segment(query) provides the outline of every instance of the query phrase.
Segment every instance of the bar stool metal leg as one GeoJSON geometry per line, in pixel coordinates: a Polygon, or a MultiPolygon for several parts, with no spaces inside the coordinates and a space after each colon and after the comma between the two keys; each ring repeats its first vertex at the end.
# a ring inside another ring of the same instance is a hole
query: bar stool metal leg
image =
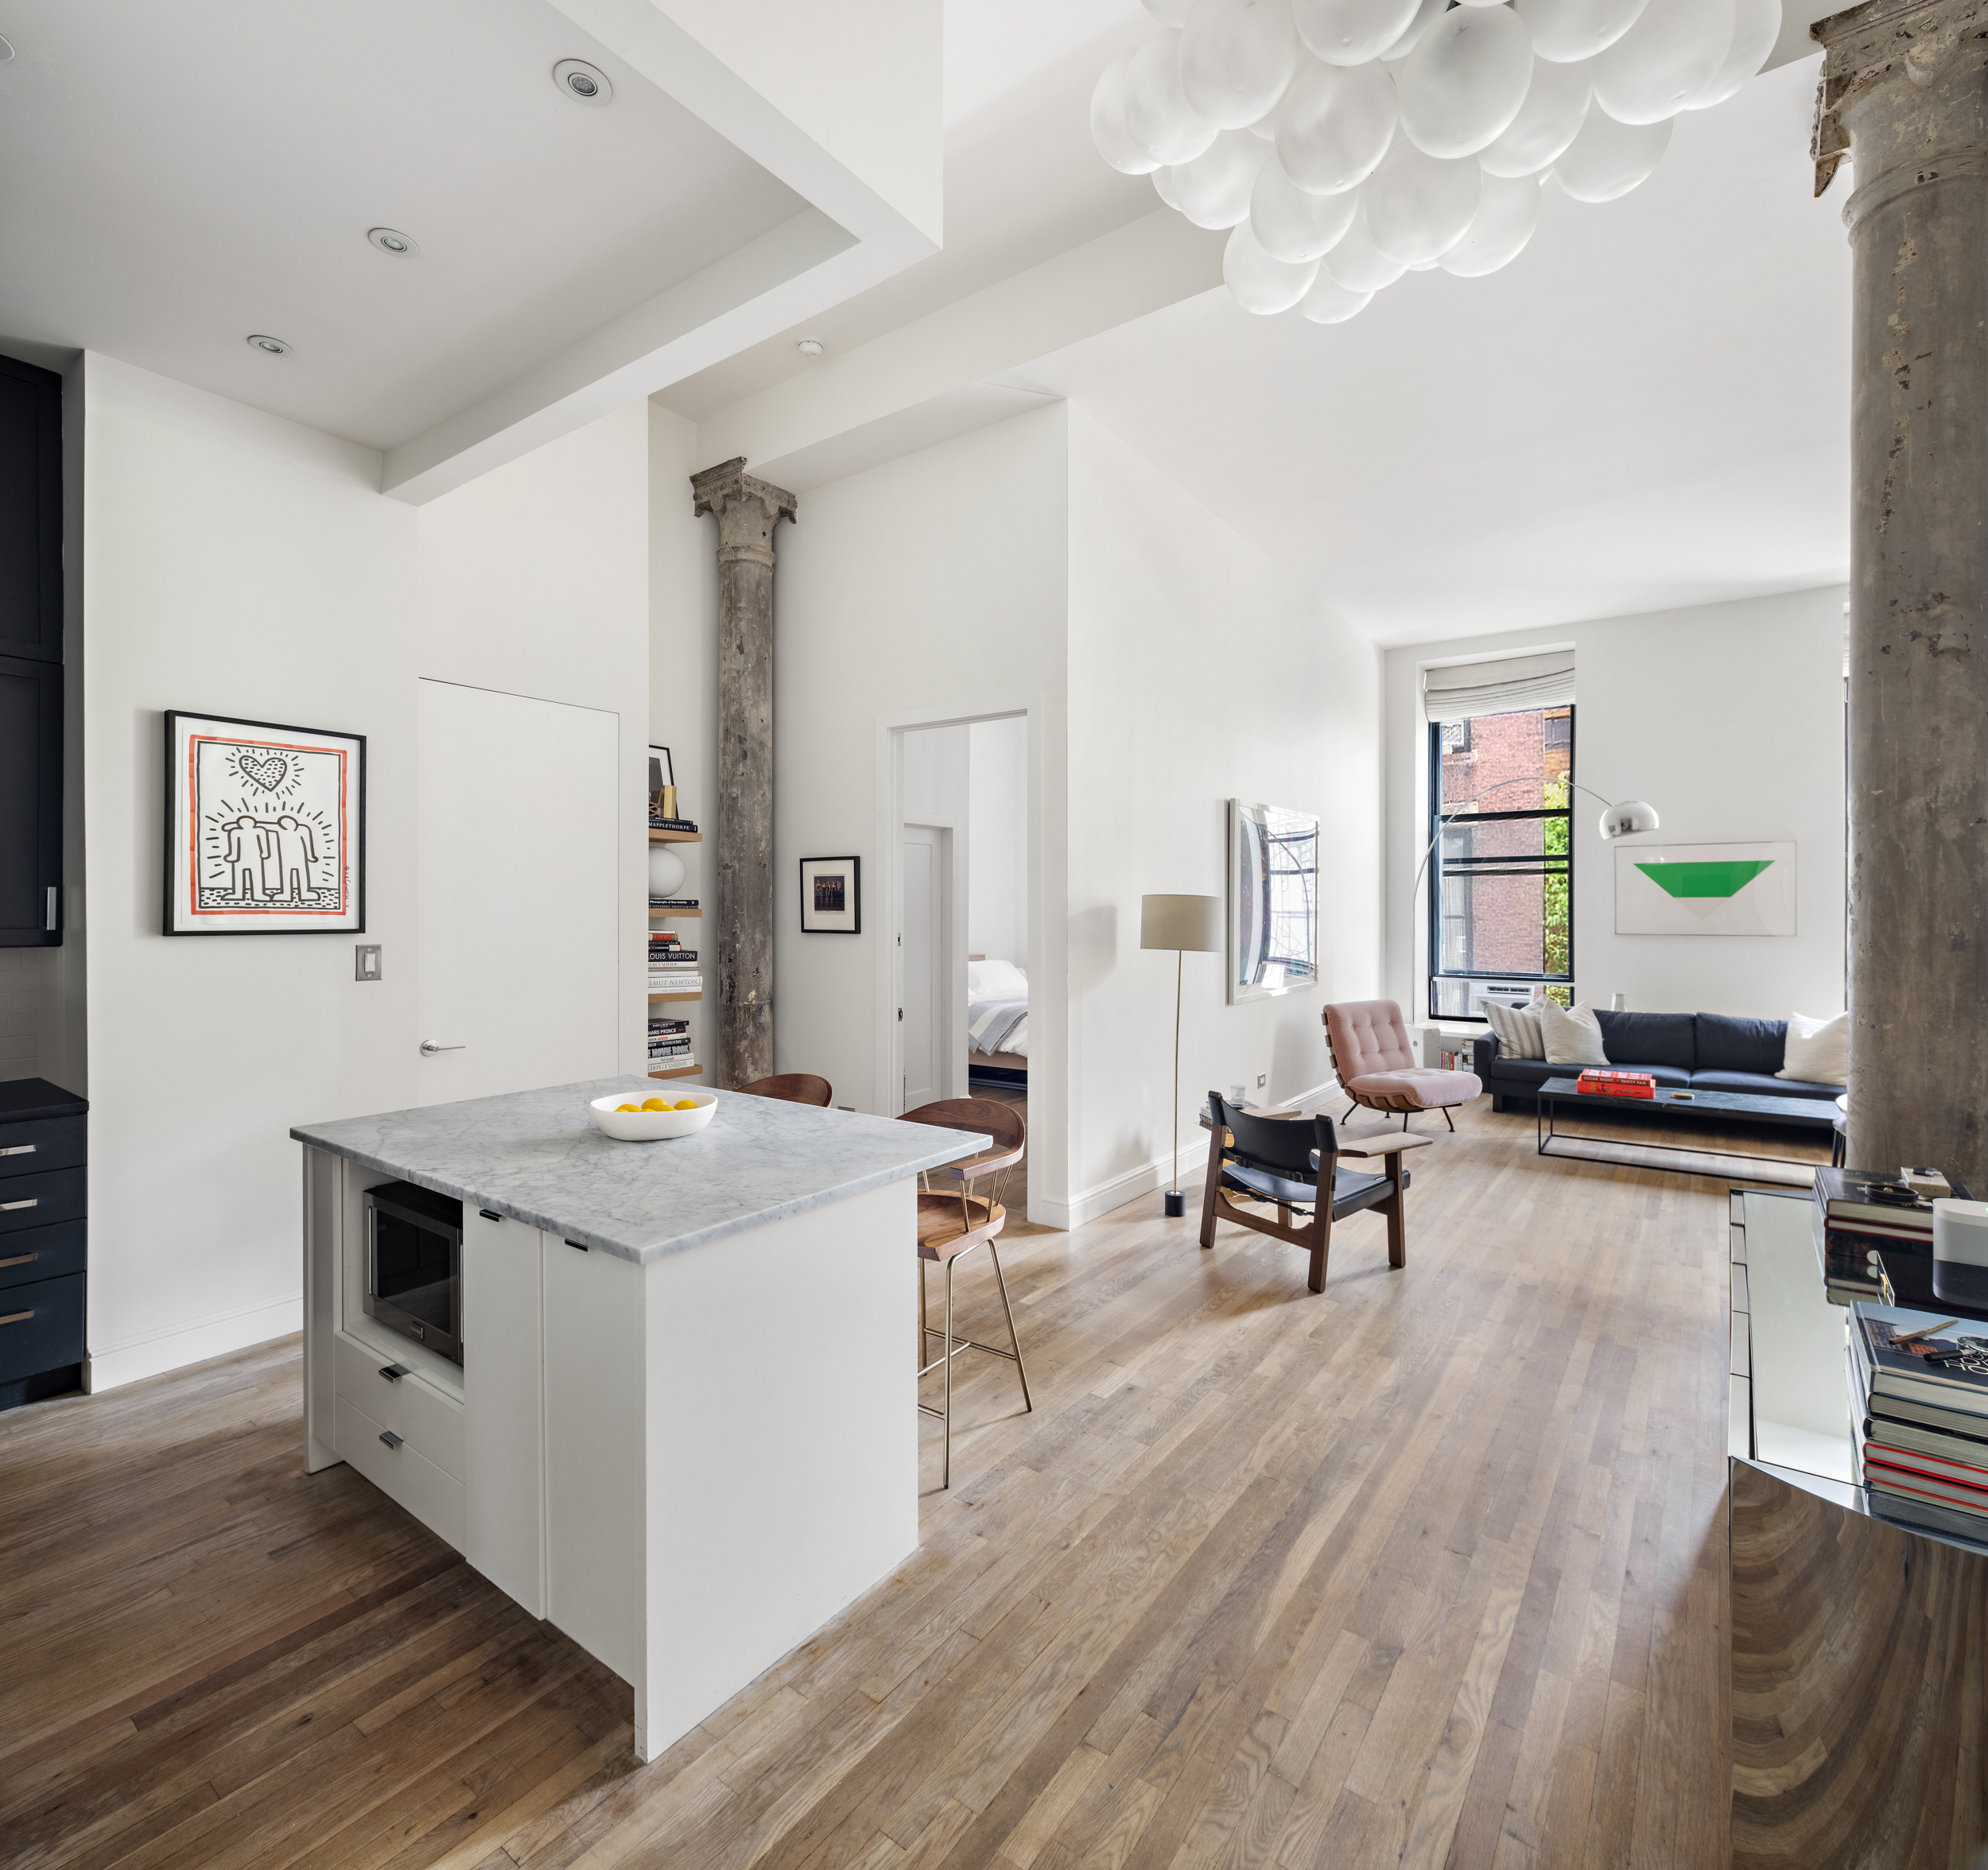
{"type": "Polygon", "coordinates": [[[994,1242],[990,1239],[987,1243],[996,1276],[998,1287],[1014,1348],[1014,1356],[1024,1398],[1025,1410],[1032,1412],[1032,1402],[1015,1325],[1002,1270],[994,1242]]]}
{"type": "Polygon", "coordinates": [[[949,1258],[946,1262],[944,1344],[943,1447],[942,1490],[949,1489],[950,1414],[952,1382],[953,1308],[953,1270],[956,1260],[949,1258]]]}

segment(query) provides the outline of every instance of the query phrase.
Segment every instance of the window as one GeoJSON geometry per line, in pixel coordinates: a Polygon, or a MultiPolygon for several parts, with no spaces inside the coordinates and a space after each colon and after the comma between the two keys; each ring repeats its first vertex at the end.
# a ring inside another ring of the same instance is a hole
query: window
{"type": "Polygon", "coordinates": [[[1571,805],[1574,748],[1573,708],[1566,706],[1480,716],[1430,725],[1430,914],[1431,976],[1428,1004],[1432,1016],[1482,1020],[1484,1001],[1528,998],[1535,983],[1564,1005],[1571,997],[1572,971],[1571,805]]]}

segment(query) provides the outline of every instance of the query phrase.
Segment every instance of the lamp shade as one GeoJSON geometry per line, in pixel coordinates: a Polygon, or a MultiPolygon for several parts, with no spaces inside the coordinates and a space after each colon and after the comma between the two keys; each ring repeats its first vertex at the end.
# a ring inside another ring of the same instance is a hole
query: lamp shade
{"type": "Polygon", "coordinates": [[[1223,946],[1222,899],[1217,897],[1182,894],[1147,894],[1143,896],[1140,947],[1150,949],[1220,952],[1223,946]]]}
{"type": "Polygon", "coordinates": [[[1611,840],[1625,836],[1653,831],[1660,828],[1660,816],[1652,806],[1639,800],[1610,804],[1601,816],[1598,829],[1603,840],[1611,840]]]}

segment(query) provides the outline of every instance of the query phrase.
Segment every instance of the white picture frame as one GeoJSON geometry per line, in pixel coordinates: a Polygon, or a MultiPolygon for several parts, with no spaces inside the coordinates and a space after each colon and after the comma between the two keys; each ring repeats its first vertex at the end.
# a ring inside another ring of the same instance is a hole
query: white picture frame
{"type": "Polygon", "coordinates": [[[1796,845],[1792,840],[1705,844],[1617,844],[1615,852],[1615,932],[1620,935],[1793,937],[1797,932],[1796,845]]]}
{"type": "Polygon", "coordinates": [[[1295,809],[1232,799],[1229,803],[1225,976],[1227,1003],[1233,1005],[1309,988],[1318,982],[1319,820],[1295,809]]]}

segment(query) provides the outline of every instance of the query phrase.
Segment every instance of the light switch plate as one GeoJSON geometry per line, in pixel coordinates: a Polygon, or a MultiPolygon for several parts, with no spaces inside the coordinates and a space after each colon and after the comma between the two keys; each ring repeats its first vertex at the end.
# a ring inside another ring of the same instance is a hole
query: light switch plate
{"type": "Polygon", "coordinates": [[[1256,1081],[1257,1088],[1261,1088],[1265,1087],[1267,1084],[1267,1073],[1260,1073],[1256,1076],[1256,1081]]]}
{"type": "Polygon", "coordinates": [[[378,982],[382,979],[381,945],[355,945],[355,980],[360,982],[378,982]]]}

